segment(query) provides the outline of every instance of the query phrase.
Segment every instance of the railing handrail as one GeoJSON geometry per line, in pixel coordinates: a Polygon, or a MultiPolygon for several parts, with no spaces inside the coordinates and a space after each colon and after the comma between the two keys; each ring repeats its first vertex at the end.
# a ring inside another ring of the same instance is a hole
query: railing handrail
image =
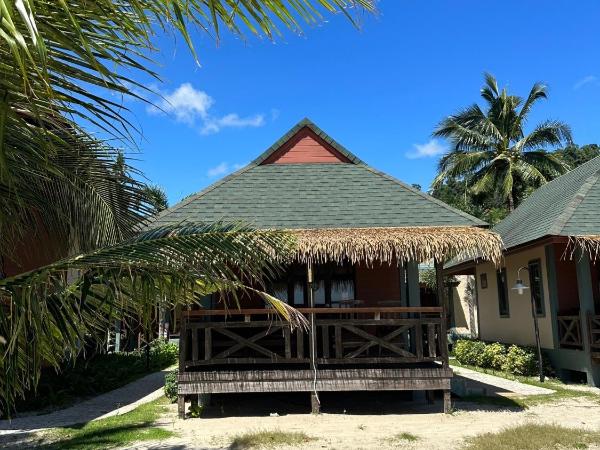
{"type": "MultiPolygon", "coordinates": [[[[443,313],[442,307],[335,307],[303,308],[296,308],[297,311],[304,314],[333,314],[337,313],[342,314],[367,313],[443,313]]],[[[220,316],[257,315],[277,315],[278,311],[271,308],[254,308],[252,309],[205,309],[190,311],[184,311],[183,316],[188,317],[220,316]]]]}
{"type": "Polygon", "coordinates": [[[580,315],[558,315],[557,318],[560,319],[576,320],[580,320],[581,319],[580,315]]]}

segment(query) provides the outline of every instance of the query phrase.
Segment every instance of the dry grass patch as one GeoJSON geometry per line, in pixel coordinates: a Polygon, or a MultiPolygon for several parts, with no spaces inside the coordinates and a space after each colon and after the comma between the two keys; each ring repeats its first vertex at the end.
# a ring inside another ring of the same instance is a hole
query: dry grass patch
{"type": "Polygon", "coordinates": [[[278,430],[270,431],[263,430],[261,431],[251,432],[236,436],[233,440],[230,446],[230,450],[239,450],[255,448],[272,448],[285,445],[301,445],[316,439],[301,432],[287,432],[278,430]]]}
{"type": "Polygon", "coordinates": [[[417,436],[413,434],[406,432],[401,432],[403,433],[398,433],[386,439],[387,443],[400,443],[415,442],[421,439],[417,436]]]}
{"type": "Polygon", "coordinates": [[[523,450],[566,449],[586,449],[591,444],[600,444],[600,432],[592,432],[581,429],[564,427],[557,425],[542,425],[530,424],[506,429],[497,433],[487,433],[468,439],[465,450],[512,450],[516,449],[523,450]]]}

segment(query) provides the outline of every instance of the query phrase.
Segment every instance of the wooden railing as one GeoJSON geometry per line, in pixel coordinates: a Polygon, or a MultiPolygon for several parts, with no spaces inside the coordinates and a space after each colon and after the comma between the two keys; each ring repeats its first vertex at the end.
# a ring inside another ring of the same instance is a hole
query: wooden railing
{"type": "Polygon", "coordinates": [[[573,315],[569,316],[557,316],[560,347],[562,348],[583,349],[583,342],[581,324],[581,320],[579,315],[573,315]]]}
{"type": "Polygon", "coordinates": [[[274,310],[260,309],[224,310],[202,310],[185,313],[183,317],[180,345],[180,367],[182,371],[205,366],[268,364],[309,364],[312,358],[319,365],[360,364],[417,363],[438,361],[446,365],[448,360],[445,328],[442,309],[437,307],[412,308],[408,307],[358,307],[354,308],[300,308],[299,312],[307,316],[315,314],[315,328],[304,331],[296,329],[292,331],[288,323],[278,318],[274,310]],[[315,348],[311,349],[311,332],[316,334],[315,348]]]}

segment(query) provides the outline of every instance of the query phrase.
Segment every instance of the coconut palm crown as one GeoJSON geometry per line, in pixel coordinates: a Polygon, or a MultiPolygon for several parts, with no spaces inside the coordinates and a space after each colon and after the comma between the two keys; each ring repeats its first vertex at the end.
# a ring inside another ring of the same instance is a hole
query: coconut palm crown
{"type": "Polygon", "coordinates": [[[525,134],[524,129],[529,114],[538,100],[547,99],[547,87],[540,83],[535,83],[526,99],[508,93],[505,87],[500,92],[496,79],[490,74],[486,73],[481,95],[486,103],[486,109],[482,110],[479,105],[474,104],[443,120],[434,131],[434,136],[448,139],[452,146],[450,151],[440,159],[438,174],[431,186],[438,187],[446,180],[454,178],[462,178],[466,180],[473,194],[490,194],[497,201],[505,204],[511,212],[529,188],[536,188],[568,170],[568,166],[548,150],[572,141],[570,126],[555,120],[546,120],[535,127],[529,134],[525,134]]]}

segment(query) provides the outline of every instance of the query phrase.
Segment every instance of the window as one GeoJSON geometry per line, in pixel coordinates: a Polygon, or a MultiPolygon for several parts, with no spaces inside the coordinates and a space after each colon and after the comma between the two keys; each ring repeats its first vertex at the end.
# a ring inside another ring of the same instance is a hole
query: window
{"type": "MultiPolygon", "coordinates": [[[[342,301],[354,299],[354,267],[348,263],[342,265],[330,264],[314,265],[314,277],[316,285],[313,292],[315,305],[320,306],[339,306],[342,301]]],[[[308,297],[306,275],[306,266],[295,264],[289,267],[280,279],[271,284],[268,288],[268,292],[289,304],[299,307],[308,305],[308,297]]]]}
{"type": "Polygon", "coordinates": [[[540,260],[535,260],[528,263],[528,267],[529,271],[529,279],[531,295],[535,305],[536,315],[545,315],[544,306],[544,302],[543,287],[541,269],[541,265],[540,260]]]}
{"type": "Polygon", "coordinates": [[[509,305],[508,290],[506,273],[506,269],[504,268],[497,272],[497,283],[498,293],[499,309],[499,313],[501,317],[509,317],[509,305]]]}

